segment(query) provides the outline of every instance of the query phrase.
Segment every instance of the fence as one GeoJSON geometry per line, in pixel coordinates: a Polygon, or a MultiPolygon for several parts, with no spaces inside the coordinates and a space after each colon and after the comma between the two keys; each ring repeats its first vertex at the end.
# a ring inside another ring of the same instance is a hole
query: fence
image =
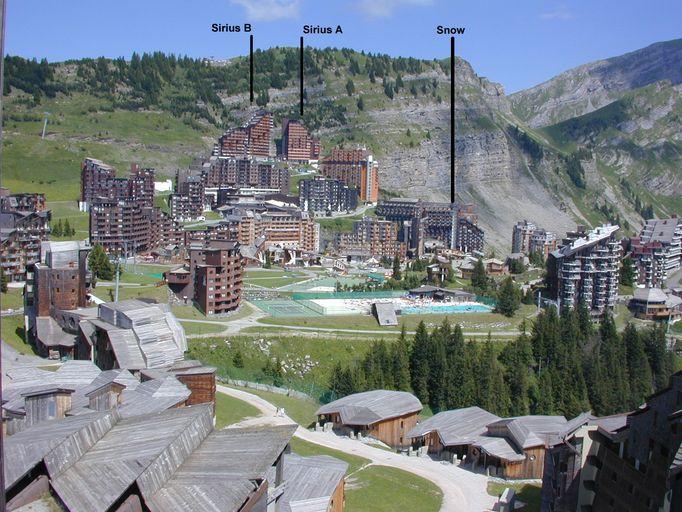
{"type": "Polygon", "coordinates": [[[381,291],[363,292],[294,292],[291,297],[295,300],[335,299],[372,299],[393,298],[405,296],[408,292],[405,290],[379,290],[381,291]]]}
{"type": "Polygon", "coordinates": [[[497,301],[491,297],[483,296],[476,295],[476,301],[494,308],[497,306],[497,301]]]}
{"type": "Polygon", "coordinates": [[[235,379],[229,377],[220,376],[216,377],[219,382],[235,386],[278,394],[298,399],[307,400],[317,403],[327,403],[337,398],[335,393],[326,388],[323,388],[312,383],[297,383],[299,388],[304,388],[307,392],[292,388],[282,387],[247,380],[235,379]]]}

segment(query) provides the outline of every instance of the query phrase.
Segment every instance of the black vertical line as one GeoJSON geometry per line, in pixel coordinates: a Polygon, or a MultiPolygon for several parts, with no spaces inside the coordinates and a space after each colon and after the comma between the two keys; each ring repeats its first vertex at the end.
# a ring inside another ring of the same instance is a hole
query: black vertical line
{"type": "Polygon", "coordinates": [[[252,33],[249,38],[250,40],[250,102],[253,103],[254,99],[254,59],[253,55],[254,43],[254,37],[252,33]]]}
{"type": "Polygon", "coordinates": [[[455,40],[454,36],[450,38],[450,70],[451,80],[450,89],[451,103],[450,107],[451,119],[450,133],[451,155],[451,203],[455,203],[456,192],[455,149],[455,102],[456,98],[455,93],[455,40]]]}
{"type": "Polygon", "coordinates": [[[303,117],[304,105],[304,39],[302,35],[300,38],[300,87],[299,85],[300,93],[300,116],[303,117]]]}

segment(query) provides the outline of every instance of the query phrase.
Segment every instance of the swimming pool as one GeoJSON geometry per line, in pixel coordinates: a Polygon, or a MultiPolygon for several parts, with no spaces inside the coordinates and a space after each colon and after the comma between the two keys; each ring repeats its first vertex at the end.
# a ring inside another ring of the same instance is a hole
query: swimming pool
{"type": "Polygon", "coordinates": [[[401,314],[437,314],[460,313],[487,313],[491,312],[493,308],[482,304],[436,304],[438,305],[433,305],[413,307],[406,307],[401,310],[401,314]]]}

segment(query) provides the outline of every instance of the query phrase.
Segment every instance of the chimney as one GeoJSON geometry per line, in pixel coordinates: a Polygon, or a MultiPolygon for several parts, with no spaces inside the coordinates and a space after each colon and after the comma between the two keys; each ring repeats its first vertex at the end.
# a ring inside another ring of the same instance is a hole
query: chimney
{"type": "Polygon", "coordinates": [[[125,386],[114,381],[110,381],[96,389],[86,394],[86,396],[89,400],[88,407],[93,410],[102,412],[110,410],[121,404],[121,393],[125,386]]]}
{"type": "Polygon", "coordinates": [[[26,393],[22,395],[25,401],[26,426],[30,426],[45,421],[59,419],[63,419],[72,406],[72,399],[71,394],[75,391],[72,389],[52,387],[26,393]]]}

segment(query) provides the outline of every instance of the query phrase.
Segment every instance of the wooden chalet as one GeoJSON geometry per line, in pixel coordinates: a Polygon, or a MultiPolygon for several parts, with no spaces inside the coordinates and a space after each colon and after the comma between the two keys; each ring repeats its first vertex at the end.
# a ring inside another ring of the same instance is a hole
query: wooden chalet
{"type": "Polygon", "coordinates": [[[480,469],[492,475],[512,479],[542,478],[545,456],[545,450],[558,441],[565,432],[569,431],[589,416],[581,415],[569,422],[562,416],[526,416],[502,419],[478,407],[469,407],[439,413],[419,423],[406,434],[414,448],[428,446],[428,452],[445,460],[462,460],[474,470],[480,469]]]}
{"type": "Polygon", "coordinates": [[[368,436],[379,440],[392,447],[403,447],[409,444],[406,433],[416,425],[419,414],[423,408],[420,401],[413,395],[407,392],[386,390],[375,390],[350,395],[322,406],[317,410],[316,414],[320,423],[331,422],[335,430],[350,434],[368,436]]]}

